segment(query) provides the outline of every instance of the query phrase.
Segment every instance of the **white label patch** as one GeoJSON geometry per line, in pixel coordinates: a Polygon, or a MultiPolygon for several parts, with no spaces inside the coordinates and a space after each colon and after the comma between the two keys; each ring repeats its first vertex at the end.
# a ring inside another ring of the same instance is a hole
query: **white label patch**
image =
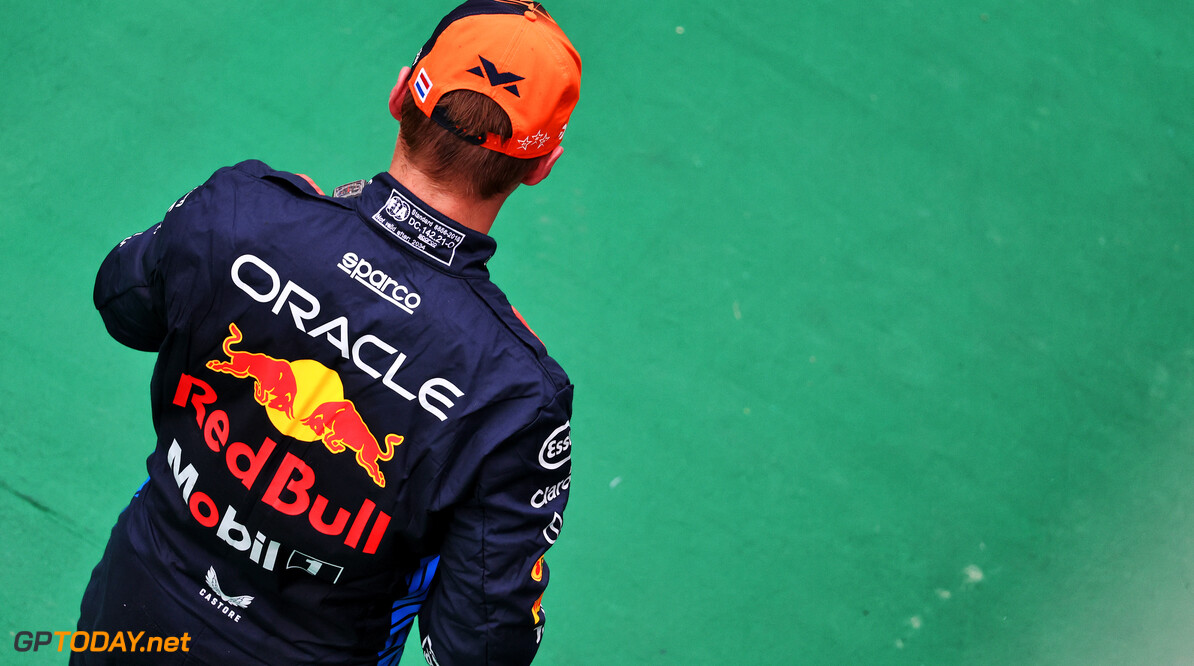
{"type": "Polygon", "coordinates": [[[445,265],[450,267],[454,259],[456,248],[466,239],[464,234],[438,221],[396,190],[392,190],[390,197],[380,210],[371,217],[374,221],[389,231],[394,237],[427,256],[445,265]]]}

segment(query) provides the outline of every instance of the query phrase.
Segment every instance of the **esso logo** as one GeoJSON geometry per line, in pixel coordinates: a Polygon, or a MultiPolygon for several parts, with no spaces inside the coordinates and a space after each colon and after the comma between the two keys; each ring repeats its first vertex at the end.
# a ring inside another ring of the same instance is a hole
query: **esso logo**
{"type": "Polygon", "coordinates": [[[539,462],[544,469],[556,469],[562,466],[570,460],[571,449],[570,430],[570,422],[566,422],[563,426],[554,431],[543,444],[539,453],[539,462]]]}

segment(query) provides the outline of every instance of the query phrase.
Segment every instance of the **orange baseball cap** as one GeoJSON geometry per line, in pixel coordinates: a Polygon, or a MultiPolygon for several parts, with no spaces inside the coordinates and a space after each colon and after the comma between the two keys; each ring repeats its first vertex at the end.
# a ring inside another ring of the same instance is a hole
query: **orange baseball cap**
{"type": "Polygon", "coordinates": [[[540,3],[516,0],[469,0],[444,17],[413,63],[409,89],[419,109],[442,126],[469,142],[518,158],[533,158],[548,154],[561,142],[571,114],[579,98],[581,59],[568,38],[540,3]],[[475,137],[462,131],[434,108],[445,92],[467,90],[484,94],[497,102],[511,119],[513,136],[505,141],[495,133],[475,137]]]}

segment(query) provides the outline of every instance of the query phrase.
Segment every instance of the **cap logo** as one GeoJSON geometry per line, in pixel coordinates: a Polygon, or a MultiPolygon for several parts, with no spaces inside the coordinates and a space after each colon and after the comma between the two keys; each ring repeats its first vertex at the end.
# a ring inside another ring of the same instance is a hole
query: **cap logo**
{"type": "Polygon", "coordinates": [[[430,91],[433,85],[424,68],[420,68],[414,83],[414,89],[419,99],[420,103],[425,102],[430,91]]]}
{"type": "Polygon", "coordinates": [[[491,86],[500,86],[517,97],[521,97],[520,96],[516,82],[524,80],[524,77],[515,74],[511,72],[499,72],[494,64],[483,57],[479,56],[482,66],[469,69],[467,72],[483,78],[487,79],[491,86]]]}

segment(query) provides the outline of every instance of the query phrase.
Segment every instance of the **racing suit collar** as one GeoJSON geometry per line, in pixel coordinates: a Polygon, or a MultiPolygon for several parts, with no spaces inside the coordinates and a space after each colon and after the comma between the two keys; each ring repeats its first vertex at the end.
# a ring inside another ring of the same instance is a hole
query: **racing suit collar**
{"type": "Polygon", "coordinates": [[[377,226],[396,243],[416,256],[441,270],[466,276],[488,274],[485,264],[496,251],[496,242],[492,237],[464,226],[439,212],[418,198],[387,172],[382,172],[367,183],[356,201],[357,213],[368,222],[377,226]]]}

